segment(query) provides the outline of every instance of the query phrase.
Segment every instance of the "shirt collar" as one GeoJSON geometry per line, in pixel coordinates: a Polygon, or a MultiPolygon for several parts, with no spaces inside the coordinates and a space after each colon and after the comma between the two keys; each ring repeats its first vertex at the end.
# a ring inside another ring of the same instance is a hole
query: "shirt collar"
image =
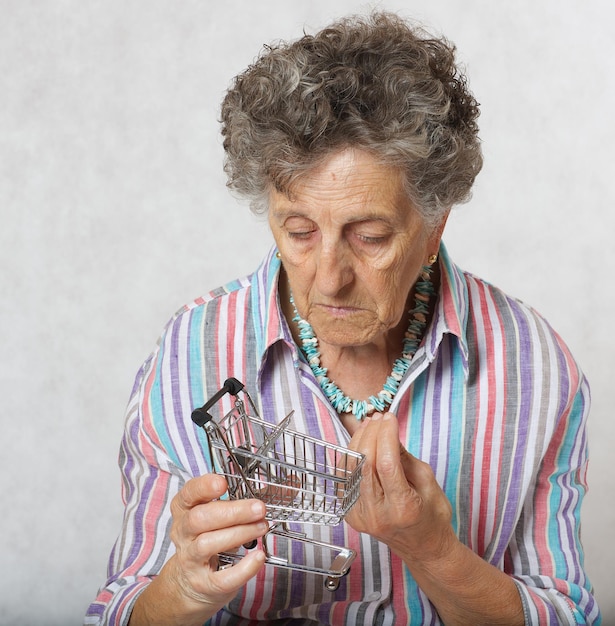
{"type": "Polygon", "coordinates": [[[266,359],[267,353],[270,347],[279,341],[283,341],[288,344],[296,361],[299,357],[298,349],[293,340],[290,329],[281,309],[278,284],[281,265],[280,259],[276,257],[277,249],[274,245],[251,278],[251,298],[252,314],[256,339],[256,348],[261,370],[266,359]]]}
{"type": "MultiPolygon", "coordinates": [[[[468,348],[466,330],[469,312],[468,290],[463,272],[451,260],[444,244],[441,243],[439,253],[440,281],[440,291],[433,320],[426,333],[424,344],[425,355],[429,362],[433,361],[444,335],[451,334],[457,338],[466,375],[468,366],[468,348]]],[[[256,339],[256,347],[261,369],[264,365],[269,348],[279,341],[286,342],[296,362],[299,358],[299,353],[281,308],[278,285],[281,262],[276,255],[277,249],[274,245],[252,277],[251,300],[256,339]]]]}
{"type": "Polygon", "coordinates": [[[468,345],[466,331],[469,313],[469,301],[467,283],[463,271],[453,263],[443,242],[441,242],[439,251],[440,289],[434,317],[425,337],[425,349],[428,360],[433,361],[438,348],[445,334],[454,335],[457,339],[466,376],[468,372],[468,345]]]}

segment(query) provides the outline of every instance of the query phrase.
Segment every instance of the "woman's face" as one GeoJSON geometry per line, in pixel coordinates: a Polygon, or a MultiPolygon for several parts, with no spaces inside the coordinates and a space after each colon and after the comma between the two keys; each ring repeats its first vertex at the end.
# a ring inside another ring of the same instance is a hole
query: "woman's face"
{"type": "Polygon", "coordinates": [[[292,189],[291,199],[274,190],[270,195],[269,221],[299,314],[311,324],[320,342],[338,346],[359,346],[385,339],[388,331],[407,324],[407,301],[410,290],[430,255],[437,252],[445,220],[435,228],[427,226],[404,192],[401,174],[393,167],[379,164],[369,153],[348,149],[333,154],[299,181],[292,189]]]}

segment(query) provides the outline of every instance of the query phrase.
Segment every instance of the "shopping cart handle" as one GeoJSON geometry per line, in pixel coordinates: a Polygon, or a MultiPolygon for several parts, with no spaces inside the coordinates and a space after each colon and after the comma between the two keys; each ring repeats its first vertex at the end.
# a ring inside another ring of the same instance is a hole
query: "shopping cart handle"
{"type": "Polygon", "coordinates": [[[236,396],[245,386],[235,378],[230,377],[226,380],[222,388],[217,392],[201,407],[193,410],[191,416],[193,421],[196,425],[201,427],[214,418],[207,411],[215,404],[227,393],[236,396]]]}

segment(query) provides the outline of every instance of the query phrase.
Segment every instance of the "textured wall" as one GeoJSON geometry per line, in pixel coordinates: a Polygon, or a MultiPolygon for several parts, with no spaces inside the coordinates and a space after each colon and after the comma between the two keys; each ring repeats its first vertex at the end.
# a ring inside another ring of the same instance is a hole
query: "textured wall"
{"type": "MultiPolygon", "coordinates": [[[[270,241],[265,225],[229,196],[224,186],[217,121],[218,105],[228,81],[254,58],[263,43],[297,36],[347,12],[364,11],[368,5],[350,0],[291,3],[282,0],[205,2],[198,0],[0,0],[0,383],[2,455],[0,561],[0,624],[76,625],[105,575],[106,559],[120,525],[121,508],[116,460],[125,403],[137,368],[150,351],[164,322],[181,304],[238,275],[252,271],[270,241]]],[[[444,239],[457,262],[537,307],[564,336],[590,378],[593,389],[591,488],[583,518],[587,565],[608,623],[615,623],[612,571],[615,512],[611,451],[615,438],[611,407],[615,260],[613,249],[613,68],[612,7],[607,0],[490,2],[477,0],[386,1],[377,5],[417,17],[456,42],[483,110],[481,123],[486,163],[471,203],[453,212],[444,239]]]]}

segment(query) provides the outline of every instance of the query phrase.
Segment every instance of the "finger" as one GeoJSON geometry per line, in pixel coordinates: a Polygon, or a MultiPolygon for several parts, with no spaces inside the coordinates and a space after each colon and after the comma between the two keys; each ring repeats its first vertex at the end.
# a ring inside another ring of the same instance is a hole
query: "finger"
{"type": "Polygon", "coordinates": [[[251,499],[247,500],[217,500],[195,506],[184,514],[181,524],[186,534],[195,535],[210,531],[263,521],[265,516],[266,510],[264,503],[259,500],[251,499]]]}
{"type": "Polygon", "coordinates": [[[402,446],[401,453],[401,460],[402,466],[406,479],[417,491],[424,492],[436,486],[436,480],[430,465],[414,456],[404,448],[402,446]]]}
{"type": "Polygon", "coordinates": [[[199,565],[207,563],[214,556],[221,552],[233,552],[237,550],[238,546],[248,543],[263,536],[269,529],[268,524],[263,521],[255,523],[235,526],[207,532],[200,535],[187,545],[184,551],[184,557],[199,565]]]}
{"type": "Polygon", "coordinates": [[[255,576],[265,563],[266,557],[265,553],[261,550],[252,550],[245,556],[230,567],[220,571],[212,572],[211,577],[211,585],[215,587],[220,594],[228,594],[244,586],[249,580],[255,576]]]}
{"type": "Polygon", "coordinates": [[[376,455],[376,462],[378,470],[386,474],[394,474],[397,469],[401,469],[401,456],[399,434],[396,417],[389,413],[385,413],[381,420],[378,432],[378,436],[375,441],[376,455]]]}
{"type": "Polygon", "coordinates": [[[360,423],[357,429],[352,436],[348,445],[348,448],[355,451],[359,451],[358,448],[360,447],[363,436],[366,429],[368,425],[371,421],[371,417],[367,416],[360,423]]]}
{"type": "Polygon", "coordinates": [[[374,414],[371,423],[364,432],[360,444],[361,451],[366,455],[366,463],[364,467],[361,495],[372,499],[371,505],[384,498],[394,504],[402,498],[406,498],[414,492],[408,483],[401,460],[401,451],[402,447],[399,440],[399,431],[397,419],[393,414],[388,412],[383,414],[374,414]]]}
{"type": "Polygon", "coordinates": [[[384,494],[375,465],[377,458],[377,441],[382,415],[375,412],[371,417],[364,419],[360,427],[353,436],[349,447],[365,456],[361,474],[361,482],[359,488],[359,498],[346,517],[346,521],[356,530],[360,532],[368,532],[370,526],[367,522],[377,507],[383,503],[384,494]]]}
{"type": "Polygon", "coordinates": [[[390,413],[385,413],[380,421],[378,436],[375,442],[375,467],[379,478],[379,482],[387,498],[393,499],[400,493],[408,493],[408,484],[401,461],[399,431],[396,417],[390,413]]]}
{"type": "Polygon", "coordinates": [[[213,555],[209,560],[196,565],[196,567],[186,564],[181,554],[177,553],[166,565],[175,571],[170,577],[177,581],[186,597],[208,605],[221,605],[229,601],[241,587],[245,585],[252,577],[256,575],[266,560],[266,556],[262,550],[254,550],[230,566],[218,570],[219,561],[217,555],[213,555]]]}
{"type": "Polygon", "coordinates": [[[187,481],[178,493],[173,500],[172,504],[178,511],[192,509],[195,505],[213,500],[221,497],[227,491],[227,483],[224,478],[215,474],[206,474],[187,481]]]}
{"type": "Polygon", "coordinates": [[[355,451],[362,453],[365,457],[362,472],[362,480],[360,488],[361,496],[365,498],[382,497],[382,490],[376,465],[377,463],[377,457],[378,439],[380,435],[380,427],[382,415],[379,413],[374,413],[369,421],[365,423],[360,436],[357,438],[355,451]]]}

